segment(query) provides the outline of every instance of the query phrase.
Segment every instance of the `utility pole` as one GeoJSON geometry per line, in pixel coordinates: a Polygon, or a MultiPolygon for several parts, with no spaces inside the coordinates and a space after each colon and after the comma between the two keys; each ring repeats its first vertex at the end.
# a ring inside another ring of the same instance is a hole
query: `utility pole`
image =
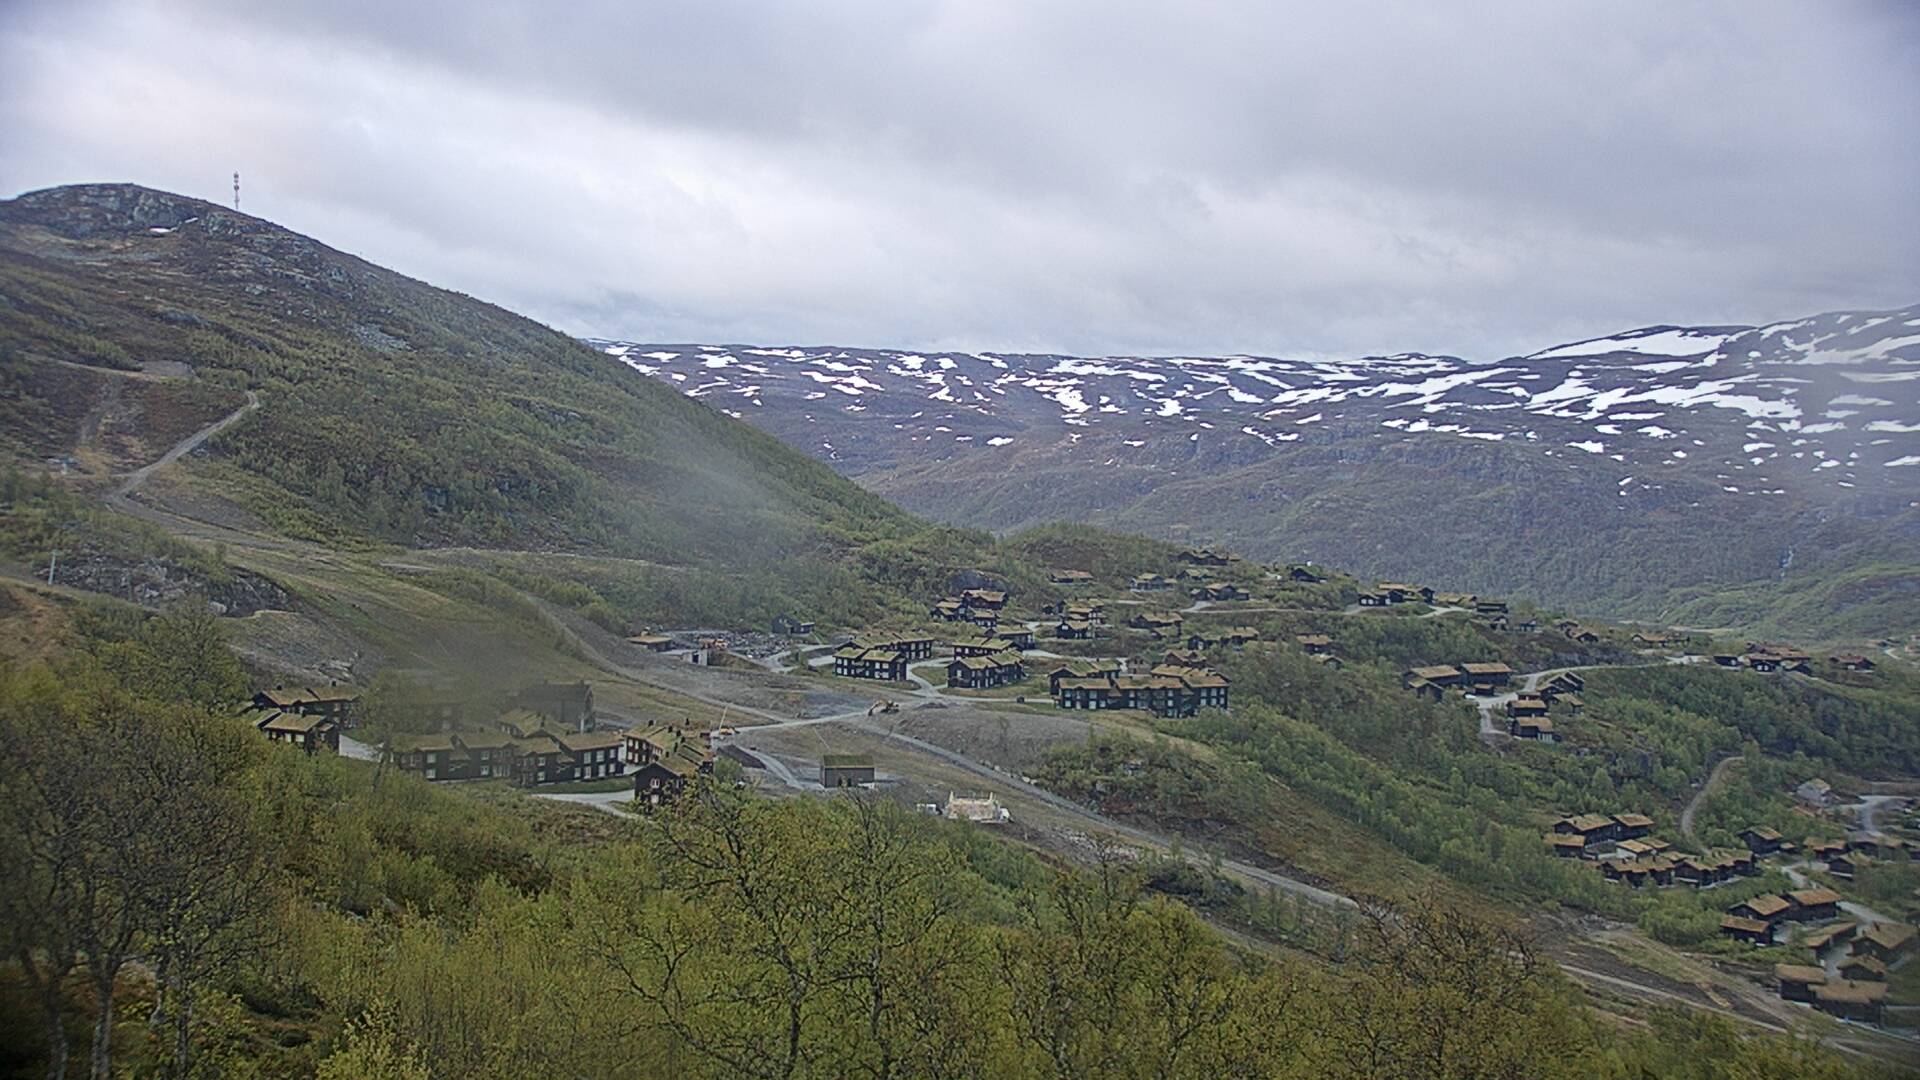
{"type": "Polygon", "coordinates": [[[240,210],[240,175],[237,170],[233,175],[233,204],[236,211],[240,210]]]}

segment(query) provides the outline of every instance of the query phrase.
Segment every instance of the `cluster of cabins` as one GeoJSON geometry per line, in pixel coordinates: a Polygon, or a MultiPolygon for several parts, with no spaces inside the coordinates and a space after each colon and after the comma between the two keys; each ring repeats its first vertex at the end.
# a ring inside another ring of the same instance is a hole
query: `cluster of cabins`
{"type": "Polygon", "coordinates": [[[1837,916],[1842,898],[1839,893],[1827,888],[1809,888],[1781,894],[1762,894],[1732,905],[1719,926],[1723,936],[1757,945],[1769,945],[1774,943],[1777,932],[1788,924],[1827,921],[1837,916]]]}
{"type": "Polygon", "coordinates": [[[1358,597],[1358,604],[1363,607],[1383,607],[1413,602],[1434,603],[1437,595],[1433,588],[1396,582],[1382,582],[1375,589],[1361,592],[1358,597]]]}
{"type": "MultiPolygon", "coordinates": [[[[1464,593],[1439,592],[1431,587],[1397,582],[1382,582],[1370,590],[1363,591],[1356,597],[1360,607],[1387,607],[1407,603],[1419,602],[1438,607],[1469,610],[1499,630],[1513,629],[1510,608],[1506,601],[1464,593]]],[[[1530,620],[1516,628],[1530,632],[1538,629],[1538,623],[1530,620]]],[[[1314,577],[1299,580],[1320,580],[1314,577]]]]}
{"type": "MultiPolygon", "coordinates": [[[[1548,847],[1554,854],[1564,857],[1595,858],[1613,851],[1621,842],[1644,841],[1651,835],[1654,823],[1650,817],[1636,813],[1601,814],[1588,813],[1561,817],[1554,822],[1545,837],[1548,847]]],[[[1645,846],[1656,853],[1667,849],[1663,841],[1653,841],[1645,846]]]]}
{"type": "MultiPolygon", "coordinates": [[[[1505,705],[1509,736],[1549,743],[1557,740],[1550,712],[1557,704],[1577,715],[1585,704],[1579,695],[1585,688],[1584,680],[1578,673],[1569,671],[1555,674],[1532,691],[1518,694],[1505,705]]],[[[1415,694],[1439,703],[1449,688],[1457,688],[1470,695],[1492,695],[1509,685],[1516,674],[1509,665],[1499,662],[1471,662],[1454,665],[1438,665],[1413,668],[1402,674],[1402,686],[1415,694]]]]}
{"type": "Polygon", "coordinates": [[[1567,671],[1554,674],[1539,685],[1533,692],[1516,695],[1505,707],[1508,724],[1508,734],[1512,737],[1550,743],[1557,741],[1550,714],[1553,707],[1558,706],[1577,716],[1585,706],[1581,694],[1585,688],[1584,678],[1576,672],[1567,671]]]}
{"type": "MultiPolygon", "coordinates": [[[[1767,673],[1789,672],[1807,675],[1813,674],[1813,656],[1791,646],[1773,643],[1747,642],[1742,653],[1714,653],[1710,659],[1718,666],[1767,673]]],[[[1875,662],[1867,656],[1849,653],[1829,655],[1827,662],[1840,670],[1858,672],[1872,672],[1875,668],[1875,662]]]]}
{"type": "Polygon", "coordinates": [[[385,750],[386,759],[400,769],[433,781],[503,778],[520,787],[603,779],[623,774],[622,737],[618,731],[596,729],[592,686],[584,681],[532,684],[516,694],[508,709],[482,729],[460,728],[451,714],[435,717],[444,728],[436,733],[393,736],[385,750]]]}
{"type": "MultiPolygon", "coordinates": [[[[1033,632],[1023,629],[984,632],[951,641],[953,657],[946,670],[949,687],[984,690],[1018,682],[1027,677],[1022,651],[1034,646],[1033,632]]],[[[909,681],[909,665],[933,657],[936,641],[929,636],[861,637],[848,641],[833,653],[835,674],[846,677],[895,682],[909,681]]]]}
{"type": "Polygon", "coordinates": [[[1913,846],[1901,838],[1878,833],[1857,832],[1842,840],[1808,843],[1807,850],[1808,859],[1823,865],[1832,877],[1850,881],[1863,869],[1877,862],[1907,861],[1911,856],[1913,846]]]}
{"type": "Polygon", "coordinates": [[[1178,561],[1193,566],[1216,567],[1225,567],[1241,561],[1241,556],[1232,552],[1208,547],[1194,548],[1189,547],[1177,553],[1175,557],[1178,561]]]}
{"type": "Polygon", "coordinates": [[[1201,708],[1228,709],[1230,681],[1192,652],[1169,653],[1162,663],[1143,673],[1125,671],[1118,660],[1068,660],[1049,673],[1049,691],[1057,706],[1064,709],[1141,709],[1166,718],[1193,716],[1201,708]]]}
{"type": "Polygon", "coordinates": [[[1457,687],[1469,694],[1492,694],[1509,684],[1515,673],[1510,666],[1499,662],[1477,662],[1457,665],[1439,665],[1414,668],[1402,673],[1402,686],[1420,696],[1427,696],[1436,701],[1441,700],[1447,688],[1457,687]]]}
{"type": "Polygon", "coordinates": [[[527,710],[513,710],[500,717],[494,731],[454,731],[415,736],[395,736],[388,751],[389,759],[401,770],[415,773],[430,781],[505,778],[518,787],[601,779],[622,775],[622,736],[619,731],[570,731],[552,724],[547,718],[527,710]]]}
{"type": "Polygon", "coordinates": [[[1754,851],[1720,852],[1709,855],[1676,854],[1669,842],[1652,836],[1654,820],[1640,813],[1599,814],[1590,813],[1559,818],[1544,839],[1550,851],[1560,857],[1593,859],[1606,880],[1635,888],[1682,885],[1706,889],[1736,878],[1754,876],[1761,870],[1754,851]]]}
{"type": "Polygon", "coordinates": [[[1059,616],[1054,628],[1055,637],[1064,640],[1091,640],[1102,635],[1107,625],[1104,605],[1097,601],[1074,601],[1064,601],[1057,605],[1049,605],[1043,610],[1043,614],[1059,616]]]}
{"type": "Polygon", "coordinates": [[[1128,589],[1136,593],[1158,592],[1173,589],[1178,582],[1197,583],[1189,592],[1193,599],[1225,602],[1251,599],[1250,592],[1237,584],[1212,582],[1211,568],[1225,568],[1241,562],[1241,556],[1227,551],[1205,547],[1183,549],[1174,558],[1184,565],[1174,579],[1158,573],[1145,573],[1130,578],[1128,589]]]}
{"type": "Polygon", "coordinates": [[[971,588],[937,601],[929,610],[929,617],[948,622],[969,622],[990,631],[996,628],[1009,596],[1003,589],[971,588]]]}
{"type": "Polygon", "coordinates": [[[1812,655],[1784,646],[1749,642],[1744,653],[1717,653],[1712,656],[1712,662],[1721,667],[1742,668],[1764,673],[1792,672],[1812,675],[1812,655]]]}
{"type": "MultiPolygon", "coordinates": [[[[420,719],[443,726],[437,733],[393,735],[384,749],[385,760],[397,768],[431,781],[503,779],[523,787],[618,777],[636,767],[636,795],[645,787],[655,803],[679,790],[687,778],[712,769],[713,753],[671,727],[629,731],[595,729],[592,685],[585,682],[531,684],[516,695],[508,709],[483,728],[458,727],[461,704],[423,704],[420,719]]],[[[340,731],[353,727],[358,691],[339,686],[272,689],[257,694],[248,708],[258,727],[272,740],[298,745],[310,752],[339,750],[340,731]]]]}
{"type": "Polygon", "coordinates": [[[1890,971],[1908,959],[1915,949],[1916,929],[1909,925],[1882,922],[1866,925],[1845,921],[1824,926],[1806,935],[1801,941],[1821,962],[1817,965],[1778,964],[1774,969],[1774,978],[1781,999],[1805,1003],[1841,1018],[1879,1024],[1883,1019],[1890,971]]]}
{"type": "Polygon", "coordinates": [[[611,779],[632,773],[636,800],[650,806],[670,801],[693,777],[711,772],[715,756],[707,741],[670,724],[628,729],[571,730],[557,723],[551,715],[520,707],[498,717],[492,730],[457,730],[426,735],[394,737],[387,756],[396,767],[434,781],[501,778],[522,787],[611,779]]]}
{"type": "Polygon", "coordinates": [[[331,683],[324,687],[308,686],[288,689],[285,685],[258,692],[243,710],[249,721],[272,742],[296,746],[311,754],[323,751],[339,752],[341,732],[355,727],[355,711],[360,695],[356,689],[331,683]]]}
{"type": "Polygon", "coordinates": [[[1021,647],[1009,638],[991,637],[983,639],[954,643],[954,657],[947,666],[947,683],[950,688],[989,689],[1019,682],[1027,678],[1021,647]]]}

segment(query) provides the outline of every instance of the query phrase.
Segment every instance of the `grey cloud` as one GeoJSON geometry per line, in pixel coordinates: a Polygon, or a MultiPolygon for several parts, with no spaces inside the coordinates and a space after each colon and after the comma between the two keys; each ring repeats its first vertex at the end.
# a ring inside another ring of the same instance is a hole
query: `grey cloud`
{"type": "Polygon", "coordinates": [[[810,3],[287,3],[196,0],[161,6],[126,2],[19,6],[0,24],[1,118],[12,133],[0,184],[17,189],[82,179],[125,178],[215,194],[230,161],[248,173],[250,208],[405,271],[518,308],[575,331],[645,338],[1145,351],[1353,352],[1412,349],[1490,356],[1651,321],[1755,322],[1833,307],[1896,306],[1920,294],[1920,202],[1911,195],[1920,164],[1920,16],[1910,4],[1128,4],[857,0],[810,3]]]}

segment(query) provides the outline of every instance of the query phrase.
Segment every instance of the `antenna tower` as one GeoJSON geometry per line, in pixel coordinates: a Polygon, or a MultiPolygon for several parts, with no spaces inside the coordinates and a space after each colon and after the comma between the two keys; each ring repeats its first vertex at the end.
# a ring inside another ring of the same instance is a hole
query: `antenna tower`
{"type": "Polygon", "coordinates": [[[236,171],[233,175],[233,204],[236,211],[240,210],[240,174],[236,171]]]}

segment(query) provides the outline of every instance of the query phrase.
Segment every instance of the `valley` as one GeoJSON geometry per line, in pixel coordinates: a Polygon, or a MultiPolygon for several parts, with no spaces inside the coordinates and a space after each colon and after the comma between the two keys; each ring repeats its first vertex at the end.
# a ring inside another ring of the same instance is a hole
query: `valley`
{"type": "MultiPolygon", "coordinates": [[[[609,356],[485,305],[383,271],[257,219],[146,189],[99,185],[0,203],[7,474],[0,496],[0,641],[7,649],[6,731],[146,696],[213,682],[189,729],[234,739],[260,786],[212,785],[264,814],[300,971],[218,975],[224,1038],[285,1042],[264,1054],[301,1076],[381,1008],[415,1046],[509,1076],[548,1049],[464,1032],[557,1022],[591,1000],[651,1029],[644,1060],[730,1073],[711,1038],[741,1014],[688,1014],[650,985],[678,939],[703,942],[701,977],[759,994],[754,958],[897,900],[968,951],[932,954],[929,993],[971,1045],[1034,1068],[1041,1036],[1011,1036],[1049,976],[1023,960],[1029,950],[1115,949],[1129,986],[1226,994],[1209,1025],[1298,1023],[1339,1042],[1378,1019],[1409,1044],[1437,1037],[1399,1009],[1499,983],[1501,1006],[1469,1020],[1529,1075],[1582,1075],[1698,1043],[1728,1057],[1811,1054],[1834,1075],[1914,1061],[1920,1002],[1902,957],[1877,1015],[1844,1020],[1779,996],[1775,966],[1807,960],[1806,926],[1784,919],[1756,946],[1723,935],[1727,910],[1778,893],[1832,885],[1888,926],[1920,917],[1920,823],[1904,801],[1863,819],[1795,798],[1815,778],[1849,795],[1920,777],[1919,679],[1903,631],[1902,406],[1806,435],[1784,425],[1847,407],[1800,382],[1803,361],[1898,384],[1911,349],[1862,316],[1781,329],[1662,330],[1526,359],[1580,368],[1536,393],[1523,376],[1426,356],[1333,364],[924,357],[704,350],[609,356]],[[1550,838],[1594,815],[1638,821],[1675,856],[1720,865],[1757,829],[1867,855],[1851,879],[1802,857],[1746,859],[1753,873],[1691,885],[1608,878],[1642,857],[1611,839],[1566,858],[1550,838]],[[1689,588],[1699,612],[1778,531],[1816,519],[1790,569],[1875,595],[1800,625],[1768,596],[1750,619],[1649,621],[1689,588]],[[654,746],[589,779],[430,776],[426,757],[461,736],[537,756],[536,745],[654,746]],[[234,699],[306,686],[349,697],[358,713],[332,753],[272,745],[232,715],[234,699]],[[1785,443],[1747,465],[1739,522],[1769,531],[1744,552],[1721,534],[1673,540],[1712,508],[1672,505],[1759,422],[1785,443]],[[1195,471],[1341,475],[1346,489],[1211,497],[1233,512],[1155,525],[1143,514],[1195,471]],[[1646,588],[1614,586],[1623,564],[1573,570],[1617,537],[1577,516],[1597,485],[1630,514],[1646,588]],[[1529,526],[1501,543],[1434,523],[1506,523],[1485,495],[1548,503],[1585,548],[1529,526]],[[1392,526],[1334,505],[1417,468],[1431,509],[1392,526]],[[1670,413],[1593,451],[1535,437],[1550,424],[1611,425],[1657,401],[1670,413]],[[894,678],[852,678],[835,667],[903,640],[930,644],[894,678]],[[525,705],[532,689],[579,686],[589,702],[575,730],[525,705]],[[950,686],[957,642],[1015,670],[982,690],[950,686]],[[781,425],[821,423],[827,401],[874,412],[809,447],[781,425]],[[1366,1008],[1236,1013],[1296,991],[1366,1008]],[[938,525],[882,500],[894,483],[942,500],[938,525]],[[771,430],[871,486],[870,491],[731,417],[755,408],[771,430]],[[537,997],[537,1002],[490,997],[494,964],[513,965],[537,997]],[[1479,945],[1393,944],[1440,922],[1479,945]],[[677,754],[689,775],[652,790],[635,778],[677,754]],[[1728,349],[1765,343],[1778,351],[1729,375],[1728,349]],[[1390,401],[1498,440],[1375,411],[1390,401]],[[857,793],[824,784],[829,767],[871,770],[857,793]],[[142,397],[195,402],[184,414],[127,412],[142,397]],[[1724,547],[1725,578],[1701,577],[1695,554],[1724,547]],[[760,872],[803,907],[762,906],[760,872]],[[1321,534],[1264,532],[1276,514],[1321,534]],[[1648,379],[1695,366],[1687,388],[1648,379]],[[969,818],[975,796],[1005,817],[969,818]],[[124,433],[101,452],[106,416],[124,433]]],[[[1057,1022],[1090,1045],[1145,1035],[1163,1011],[1146,998],[1057,1022]]],[[[832,991],[807,992],[808,1045],[866,1039],[832,991]]],[[[1339,1054],[1309,1039],[1232,1051],[1310,1076],[1339,1054]]],[[[634,1068],[632,1044],[608,1037],[566,1051],[583,1076],[634,1068]]],[[[888,939],[889,961],[911,968],[924,954],[888,939]]],[[[19,984],[8,984],[16,1019],[37,1008],[19,984]]],[[[128,1008],[149,1004],[150,985],[127,979],[128,1008]]]]}

